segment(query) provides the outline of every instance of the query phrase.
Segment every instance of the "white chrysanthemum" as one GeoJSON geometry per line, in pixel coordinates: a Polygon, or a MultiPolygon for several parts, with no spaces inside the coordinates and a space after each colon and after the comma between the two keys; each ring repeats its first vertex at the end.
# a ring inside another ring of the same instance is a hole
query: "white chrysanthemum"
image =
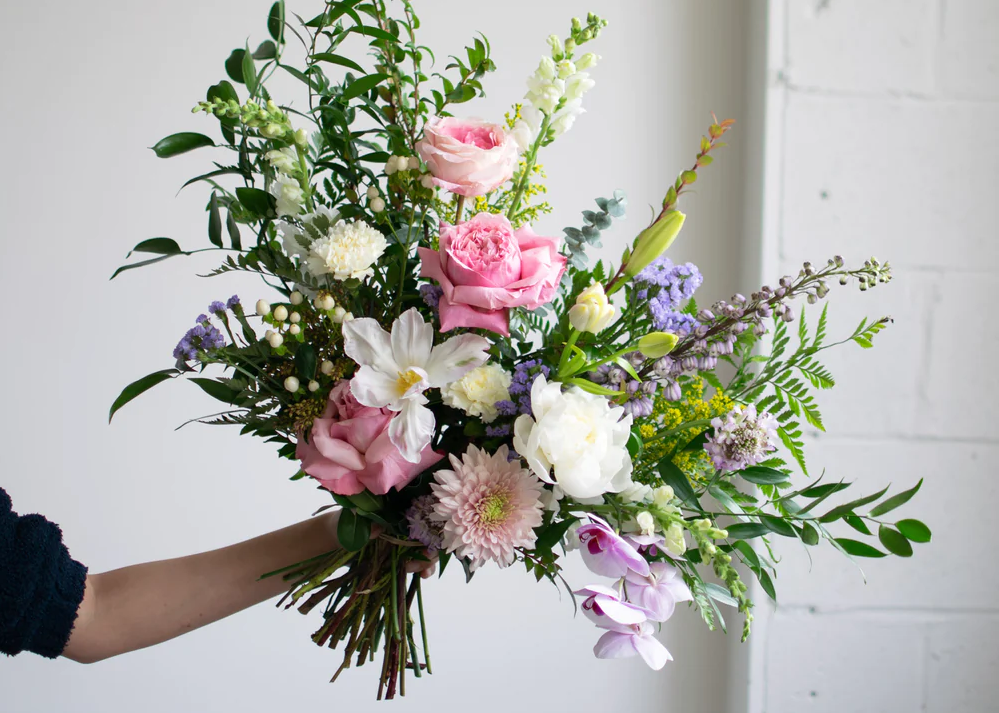
{"type": "Polygon", "coordinates": [[[349,223],[342,221],[332,227],[326,235],[312,243],[307,259],[307,269],[315,276],[330,275],[339,280],[345,280],[352,277],[360,279],[373,274],[372,265],[381,257],[387,246],[387,242],[383,234],[361,221],[349,223]]]}
{"type": "Polygon", "coordinates": [[[495,404],[500,401],[510,401],[509,387],[513,377],[498,364],[487,364],[471,371],[461,378],[441,390],[444,404],[461,410],[470,416],[479,417],[485,424],[494,421],[498,414],[495,404]]]}
{"type": "Polygon", "coordinates": [[[430,485],[438,500],[431,519],[443,523],[444,550],[471,560],[470,569],[475,570],[490,559],[505,568],[514,562],[517,547],[532,548],[537,540],[534,529],[542,524],[541,482],[517,460],[509,461],[509,449],[504,444],[492,455],[471,445],[461,459],[450,455],[453,470],[439,469],[434,475],[436,482],[430,485]]]}
{"type": "Polygon", "coordinates": [[[296,216],[301,213],[304,192],[296,179],[280,173],[270,187],[270,192],[276,199],[276,211],[279,216],[296,216]]]}
{"type": "Polygon", "coordinates": [[[290,147],[284,147],[286,148],[268,151],[265,155],[265,158],[275,170],[285,174],[293,174],[298,167],[298,156],[294,148],[290,147]]]}

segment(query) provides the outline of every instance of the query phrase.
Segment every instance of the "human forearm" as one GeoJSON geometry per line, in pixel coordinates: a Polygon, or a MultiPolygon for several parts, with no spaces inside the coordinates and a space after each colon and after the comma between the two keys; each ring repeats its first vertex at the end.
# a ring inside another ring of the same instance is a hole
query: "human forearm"
{"type": "Polygon", "coordinates": [[[330,513],[232,546],[196,555],[132,566],[88,577],[86,594],[64,655],[80,662],[92,662],[159,643],[215,621],[281,593],[287,588],[280,576],[259,580],[260,575],[332,550],[337,546],[335,534],[337,513],[330,513]]]}

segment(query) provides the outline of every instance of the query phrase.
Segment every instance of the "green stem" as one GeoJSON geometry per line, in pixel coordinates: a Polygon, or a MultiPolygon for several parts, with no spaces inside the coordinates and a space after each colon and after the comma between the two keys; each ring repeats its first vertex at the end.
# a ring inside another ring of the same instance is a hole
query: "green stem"
{"type": "Polygon", "coordinates": [[[457,203],[455,219],[455,225],[461,224],[465,200],[465,195],[457,195],[457,203]]]}
{"type": "Polygon", "coordinates": [[[664,432],[659,433],[652,438],[643,440],[646,445],[668,437],[688,430],[710,425],[712,419],[699,419],[693,421],[687,422],[677,427],[664,432]]]}
{"type": "Polygon", "coordinates": [[[299,183],[303,191],[307,206],[310,212],[314,212],[315,208],[313,203],[308,166],[305,149],[296,143],[295,144],[298,157],[300,170],[302,175],[299,179],[299,183]]]}
{"type": "Polygon", "coordinates": [[[571,350],[575,345],[581,333],[573,327],[570,333],[568,340],[563,350],[559,361],[558,370],[558,377],[568,376],[565,372],[569,360],[571,356],[571,350]]]}
{"type": "Polygon", "coordinates": [[[417,599],[424,656],[428,674],[432,674],[431,660],[430,657],[427,631],[426,627],[422,593],[422,578],[417,580],[417,599]]]}
{"type": "Polygon", "coordinates": [[[507,218],[513,221],[519,206],[533,170],[541,144],[547,134],[551,121],[551,117],[545,116],[540,128],[538,135],[525,160],[525,166],[521,176],[510,207],[507,213],[507,218]]]}

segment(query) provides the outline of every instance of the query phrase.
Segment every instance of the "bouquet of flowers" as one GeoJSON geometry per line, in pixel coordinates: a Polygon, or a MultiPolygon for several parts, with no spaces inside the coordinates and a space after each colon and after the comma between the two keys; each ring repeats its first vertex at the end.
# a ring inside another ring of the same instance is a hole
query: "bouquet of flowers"
{"type": "Polygon", "coordinates": [[[406,676],[431,672],[420,576],[407,574],[406,564],[438,556],[440,573],[456,560],[469,580],[482,565],[522,566],[535,577],[563,585],[601,632],[593,652],[600,658],[638,656],[657,670],[672,658],[654,633],[686,601],[711,628],[725,626],[721,606],[736,608],[749,635],[752,604],[737,564],[775,598],[772,538],[792,538],[810,547],[824,542],[853,557],[907,556],[931,534],[919,520],[883,518],[912,497],[920,486],[886,497],[886,490],[832,506],[825,501],[851,485],[841,480],[808,479],[802,428],[824,429],[814,394],[835,384],[819,360],[823,350],[849,342],[866,348],[891,319],[866,320],[839,342],[827,338],[827,306],[810,319],[793,302],[819,303],[836,282],[866,290],[891,280],[890,266],[873,258],[854,268],[837,256],[748,295],[700,307],[694,297],[703,277],[694,264],[676,264],[666,254],[685,223],[677,204],[712,160],[733,122],[713,120],[690,168],[667,187],[658,216],[630,242],[616,265],[592,261],[587,252],[626,210],[625,193],[615,190],[560,236],[538,235],[530,225],[549,211],[538,154],[572,128],[600,57],[581,50],[599,37],[606,23],[595,15],[573,20],[567,37],[552,36],[524,95],[501,124],[455,117],[457,107],[483,94],[483,77],[495,68],[484,36],[434,73],[434,55],[415,38],[419,21],[409,0],[342,0],[312,19],[290,22],[283,2],[274,3],[267,21],[270,40],[231,52],[221,80],[194,109],[214,119],[220,140],[198,133],[175,133],[152,147],[161,158],[211,146],[225,159],[187,183],[207,183],[208,247],[189,251],[168,237],[145,240],[133,249],[152,258],[126,264],[116,273],[205,249],[225,255],[211,276],[243,271],[258,274],[273,292],[247,310],[238,297],[212,303],[175,347],[175,365],[128,385],[110,413],[158,383],[184,377],[227,406],[224,412],[200,419],[267,440],[298,467],[291,480],[313,479],[339,508],[339,549],[272,574],[288,580],[287,605],[323,613],[313,641],[342,651],[342,670],[380,657],[379,698],[404,693],[406,676]],[[266,82],[277,71],[300,80],[308,102],[297,107],[272,98],[266,82]],[[563,581],[560,562],[573,549],[602,581],[576,590],[563,581]],[[290,41],[305,47],[305,66],[284,62],[290,41]],[[874,544],[832,532],[840,525],[881,542],[874,544]],[[343,48],[360,43],[366,50],[354,59],[343,48]]]}

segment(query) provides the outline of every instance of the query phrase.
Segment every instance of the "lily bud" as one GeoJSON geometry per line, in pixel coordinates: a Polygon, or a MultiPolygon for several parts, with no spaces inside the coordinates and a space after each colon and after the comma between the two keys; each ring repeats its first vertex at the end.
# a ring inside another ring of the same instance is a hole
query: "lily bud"
{"type": "Polygon", "coordinates": [[[634,249],[625,267],[624,273],[627,277],[632,278],[666,251],[678,235],[683,226],[686,215],[679,211],[671,210],[661,219],[644,230],[637,238],[634,249]]]}
{"type": "Polygon", "coordinates": [[[665,332],[654,332],[644,336],[639,340],[638,347],[640,352],[651,359],[657,359],[662,357],[671,352],[675,347],[679,339],[676,334],[665,332]]]}
{"type": "Polygon", "coordinates": [[[569,320],[573,327],[579,331],[584,332],[598,333],[607,327],[617,316],[617,309],[609,303],[602,284],[594,283],[580,293],[574,306],[569,309],[569,320]]]}

